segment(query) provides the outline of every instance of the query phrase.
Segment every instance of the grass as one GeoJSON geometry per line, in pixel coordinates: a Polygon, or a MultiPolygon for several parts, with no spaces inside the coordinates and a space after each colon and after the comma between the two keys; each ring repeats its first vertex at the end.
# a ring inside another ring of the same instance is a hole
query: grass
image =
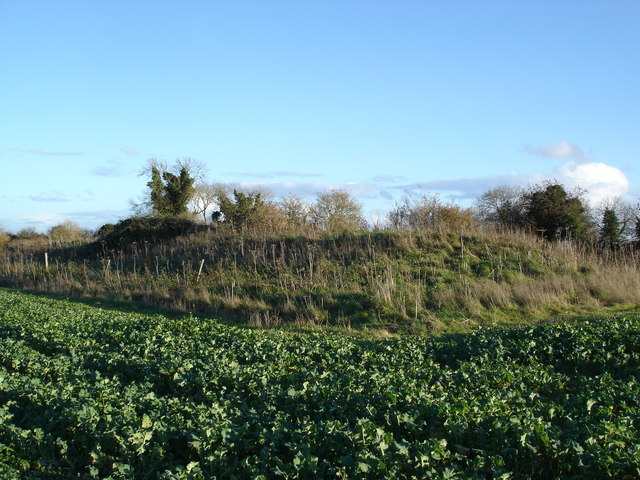
{"type": "Polygon", "coordinates": [[[539,320],[552,316],[572,316],[601,311],[623,304],[633,308],[640,304],[640,276],[637,252],[601,252],[568,244],[550,243],[520,232],[479,232],[463,235],[453,232],[366,232],[329,236],[251,237],[203,231],[170,238],[134,241],[122,248],[107,248],[99,243],[49,252],[49,269],[45,269],[42,253],[22,253],[0,257],[0,282],[6,286],[69,296],[133,301],[174,310],[205,314],[258,328],[279,327],[304,330],[329,327],[346,331],[374,329],[384,335],[464,330],[476,325],[515,323],[526,320],[539,320]]]}

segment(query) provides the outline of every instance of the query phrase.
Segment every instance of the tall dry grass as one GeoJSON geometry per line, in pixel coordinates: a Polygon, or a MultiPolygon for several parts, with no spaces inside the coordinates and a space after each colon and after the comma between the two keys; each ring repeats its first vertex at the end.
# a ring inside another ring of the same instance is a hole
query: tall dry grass
{"type": "Polygon", "coordinates": [[[469,234],[439,229],[431,232],[367,232],[328,236],[317,234],[301,237],[237,236],[218,231],[200,232],[165,241],[132,243],[122,250],[76,248],[49,252],[49,267],[45,269],[43,253],[21,253],[0,257],[0,281],[3,285],[67,295],[137,300],[160,306],[214,314],[258,326],[270,326],[288,323],[328,325],[377,325],[391,328],[430,327],[447,324],[447,319],[466,318],[476,322],[485,321],[500,313],[513,316],[542,315],[547,312],[595,309],[616,304],[640,304],[640,279],[638,251],[633,250],[603,251],[567,243],[550,243],[520,231],[507,232],[488,229],[469,234]]]}

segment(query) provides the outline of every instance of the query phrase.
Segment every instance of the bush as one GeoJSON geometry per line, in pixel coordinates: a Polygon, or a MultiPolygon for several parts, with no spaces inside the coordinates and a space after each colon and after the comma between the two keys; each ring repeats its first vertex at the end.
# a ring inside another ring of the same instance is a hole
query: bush
{"type": "Polygon", "coordinates": [[[11,239],[8,233],[6,233],[1,227],[0,229],[0,251],[3,251],[6,247],[11,239]]]}
{"type": "Polygon", "coordinates": [[[442,203],[437,195],[424,194],[418,197],[408,196],[387,215],[388,225],[394,230],[426,231],[439,230],[444,231],[463,232],[473,230],[476,226],[472,209],[466,209],[451,203],[442,203]]]}
{"type": "Polygon", "coordinates": [[[87,237],[87,232],[82,229],[79,225],[72,221],[68,220],[51,228],[48,233],[49,242],[52,246],[57,247],[70,244],[81,241],[82,239],[87,237]]]}
{"type": "Polygon", "coordinates": [[[111,223],[107,223],[99,228],[96,232],[96,236],[100,237],[104,237],[108,235],[114,231],[115,227],[115,225],[111,223]]]}
{"type": "MultiPolygon", "coordinates": [[[[199,224],[191,219],[177,216],[169,217],[134,217],[123,220],[114,225],[110,232],[102,238],[102,242],[109,248],[125,248],[134,242],[141,242],[145,241],[152,242],[168,239],[187,234],[196,232],[208,227],[199,224]]],[[[108,224],[101,228],[107,227],[108,224]]]]}

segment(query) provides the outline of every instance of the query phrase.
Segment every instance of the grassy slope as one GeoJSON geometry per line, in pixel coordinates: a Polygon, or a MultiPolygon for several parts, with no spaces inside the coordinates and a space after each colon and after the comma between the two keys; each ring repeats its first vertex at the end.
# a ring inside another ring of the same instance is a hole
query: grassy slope
{"type": "Polygon", "coordinates": [[[549,244],[523,234],[477,234],[382,232],[311,238],[302,237],[257,239],[223,236],[210,232],[202,232],[168,240],[149,242],[139,240],[122,249],[93,248],[50,253],[51,267],[46,273],[40,258],[0,263],[0,279],[5,285],[64,294],[141,301],[169,308],[213,314],[230,320],[257,326],[294,325],[305,328],[328,325],[349,328],[375,328],[381,331],[454,331],[482,323],[499,323],[591,313],[605,307],[625,305],[632,308],[640,303],[640,273],[633,255],[596,256],[562,244],[549,244]]]}

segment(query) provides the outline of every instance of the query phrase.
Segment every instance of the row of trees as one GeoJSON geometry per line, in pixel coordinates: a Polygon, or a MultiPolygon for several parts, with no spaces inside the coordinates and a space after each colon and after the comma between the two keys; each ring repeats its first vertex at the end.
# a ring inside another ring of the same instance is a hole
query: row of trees
{"type": "Polygon", "coordinates": [[[314,203],[307,203],[297,197],[291,196],[278,202],[274,201],[268,191],[242,191],[217,183],[208,183],[202,180],[203,166],[191,160],[180,161],[169,167],[165,164],[152,160],[142,174],[150,176],[147,193],[143,201],[136,205],[138,214],[146,210],[146,214],[160,216],[193,214],[199,216],[203,222],[215,225],[223,224],[234,230],[242,232],[249,228],[268,231],[297,230],[305,231],[311,228],[334,233],[348,231],[367,229],[368,225],[363,215],[361,204],[344,191],[332,191],[320,194],[314,203]]]}
{"type": "Polygon", "coordinates": [[[610,246],[621,242],[635,239],[640,240],[640,206],[635,208],[617,198],[606,200],[594,208],[589,208],[585,200],[586,191],[580,189],[568,190],[562,185],[556,182],[549,182],[527,188],[501,186],[487,191],[478,199],[476,207],[479,218],[483,221],[506,227],[534,230],[540,235],[549,240],[563,239],[592,240],[597,239],[601,244],[610,246]]]}
{"type": "MultiPolygon", "coordinates": [[[[476,227],[478,222],[533,231],[549,240],[570,239],[585,241],[597,240],[604,245],[614,245],[624,240],[640,239],[640,222],[638,209],[618,200],[609,200],[593,210],[585,201],[586,191],[579,189],[569,190],[555,180],[525,188],[509,186],[501,186],[485,192],[477,201],[475,208],[463,208],[452,203],[443,202],[435,195],[408,196],[388,213],[385,227],[398,230],[427,230],[435,228],[444,228],[463,231],[476,227]]],[[[242,191],[220,184],[203,182],[203,166],[190,160],[178,162],[171,168],[152,160],[144,173],[150,176],[148,195],[144,204],[152,215],[176,215],[191,212],[199,216],[204,223],[223,224],[238,231],[261,227],[267,231],[281,231],[285,227],[303,232],[311,228],[332,233],[368,228],[360,204],[345,191],[332,191],[319,194],[314,202],[309,203],[293,195],[276,202],[267,191],[242,191]]]]}
{"type": "MultiPolygon", "coordinates": [[[[488,224],[531,231],[549,240],[572,239],[582,241],[597,241],[604,246],[612,246],[628,240],[640,240],[640,206],[634,208],[618,199],[604,202],[596,208],[589,208],[585,200],[586,192],[579,189],[569,190],[557,182],[549,182],[525,188],[502,186],[489,190],[479,197],[474,208],[463,208],[453,203],[441,201],[438,196],[425,194],[405,196],[375,228],[421,231],[440,229],[464,232],[476,229],[479,225],[488,224]]],[[[168,217],[181,216],[200,218],[203,223],[240,232],[307,234],[316,231],[335,233],[370,229],[364,217],[361,204],[346,191],[338,190],[321,193],[311,202],[292,195],[276,201],[268,191],[242,191],[223,184],[205,182],[203,165],[188,159],[171,166],[152,160],[142,174],[149,178],[147,191],[142,201],[134,205],[137,215],[168,217]]],[[[73,222],[66,221],[51,228],[46,235],[36,234],[35,230],[12,235],[0,230],[0,250],[11,242],[43,242],[54,247],[87,241],[91,234],[73,222]]],[[[106,234],[113,225],[108,224],[98,231],[98,235],[106,234]]]]}
{"type": "Polygon", "coordinates": [[[26,251],[43,250],[49,247],[60,247],[72,245],[79,245],[90,241],[93,236],[93,232],[83,228],[74,221],[66,220],[48,229],[47,233],[39,233],[32,227],[22,229],[16,233],[10,233],[0,228],[0,252],[11,246],[14,251],[26,251]]]}

